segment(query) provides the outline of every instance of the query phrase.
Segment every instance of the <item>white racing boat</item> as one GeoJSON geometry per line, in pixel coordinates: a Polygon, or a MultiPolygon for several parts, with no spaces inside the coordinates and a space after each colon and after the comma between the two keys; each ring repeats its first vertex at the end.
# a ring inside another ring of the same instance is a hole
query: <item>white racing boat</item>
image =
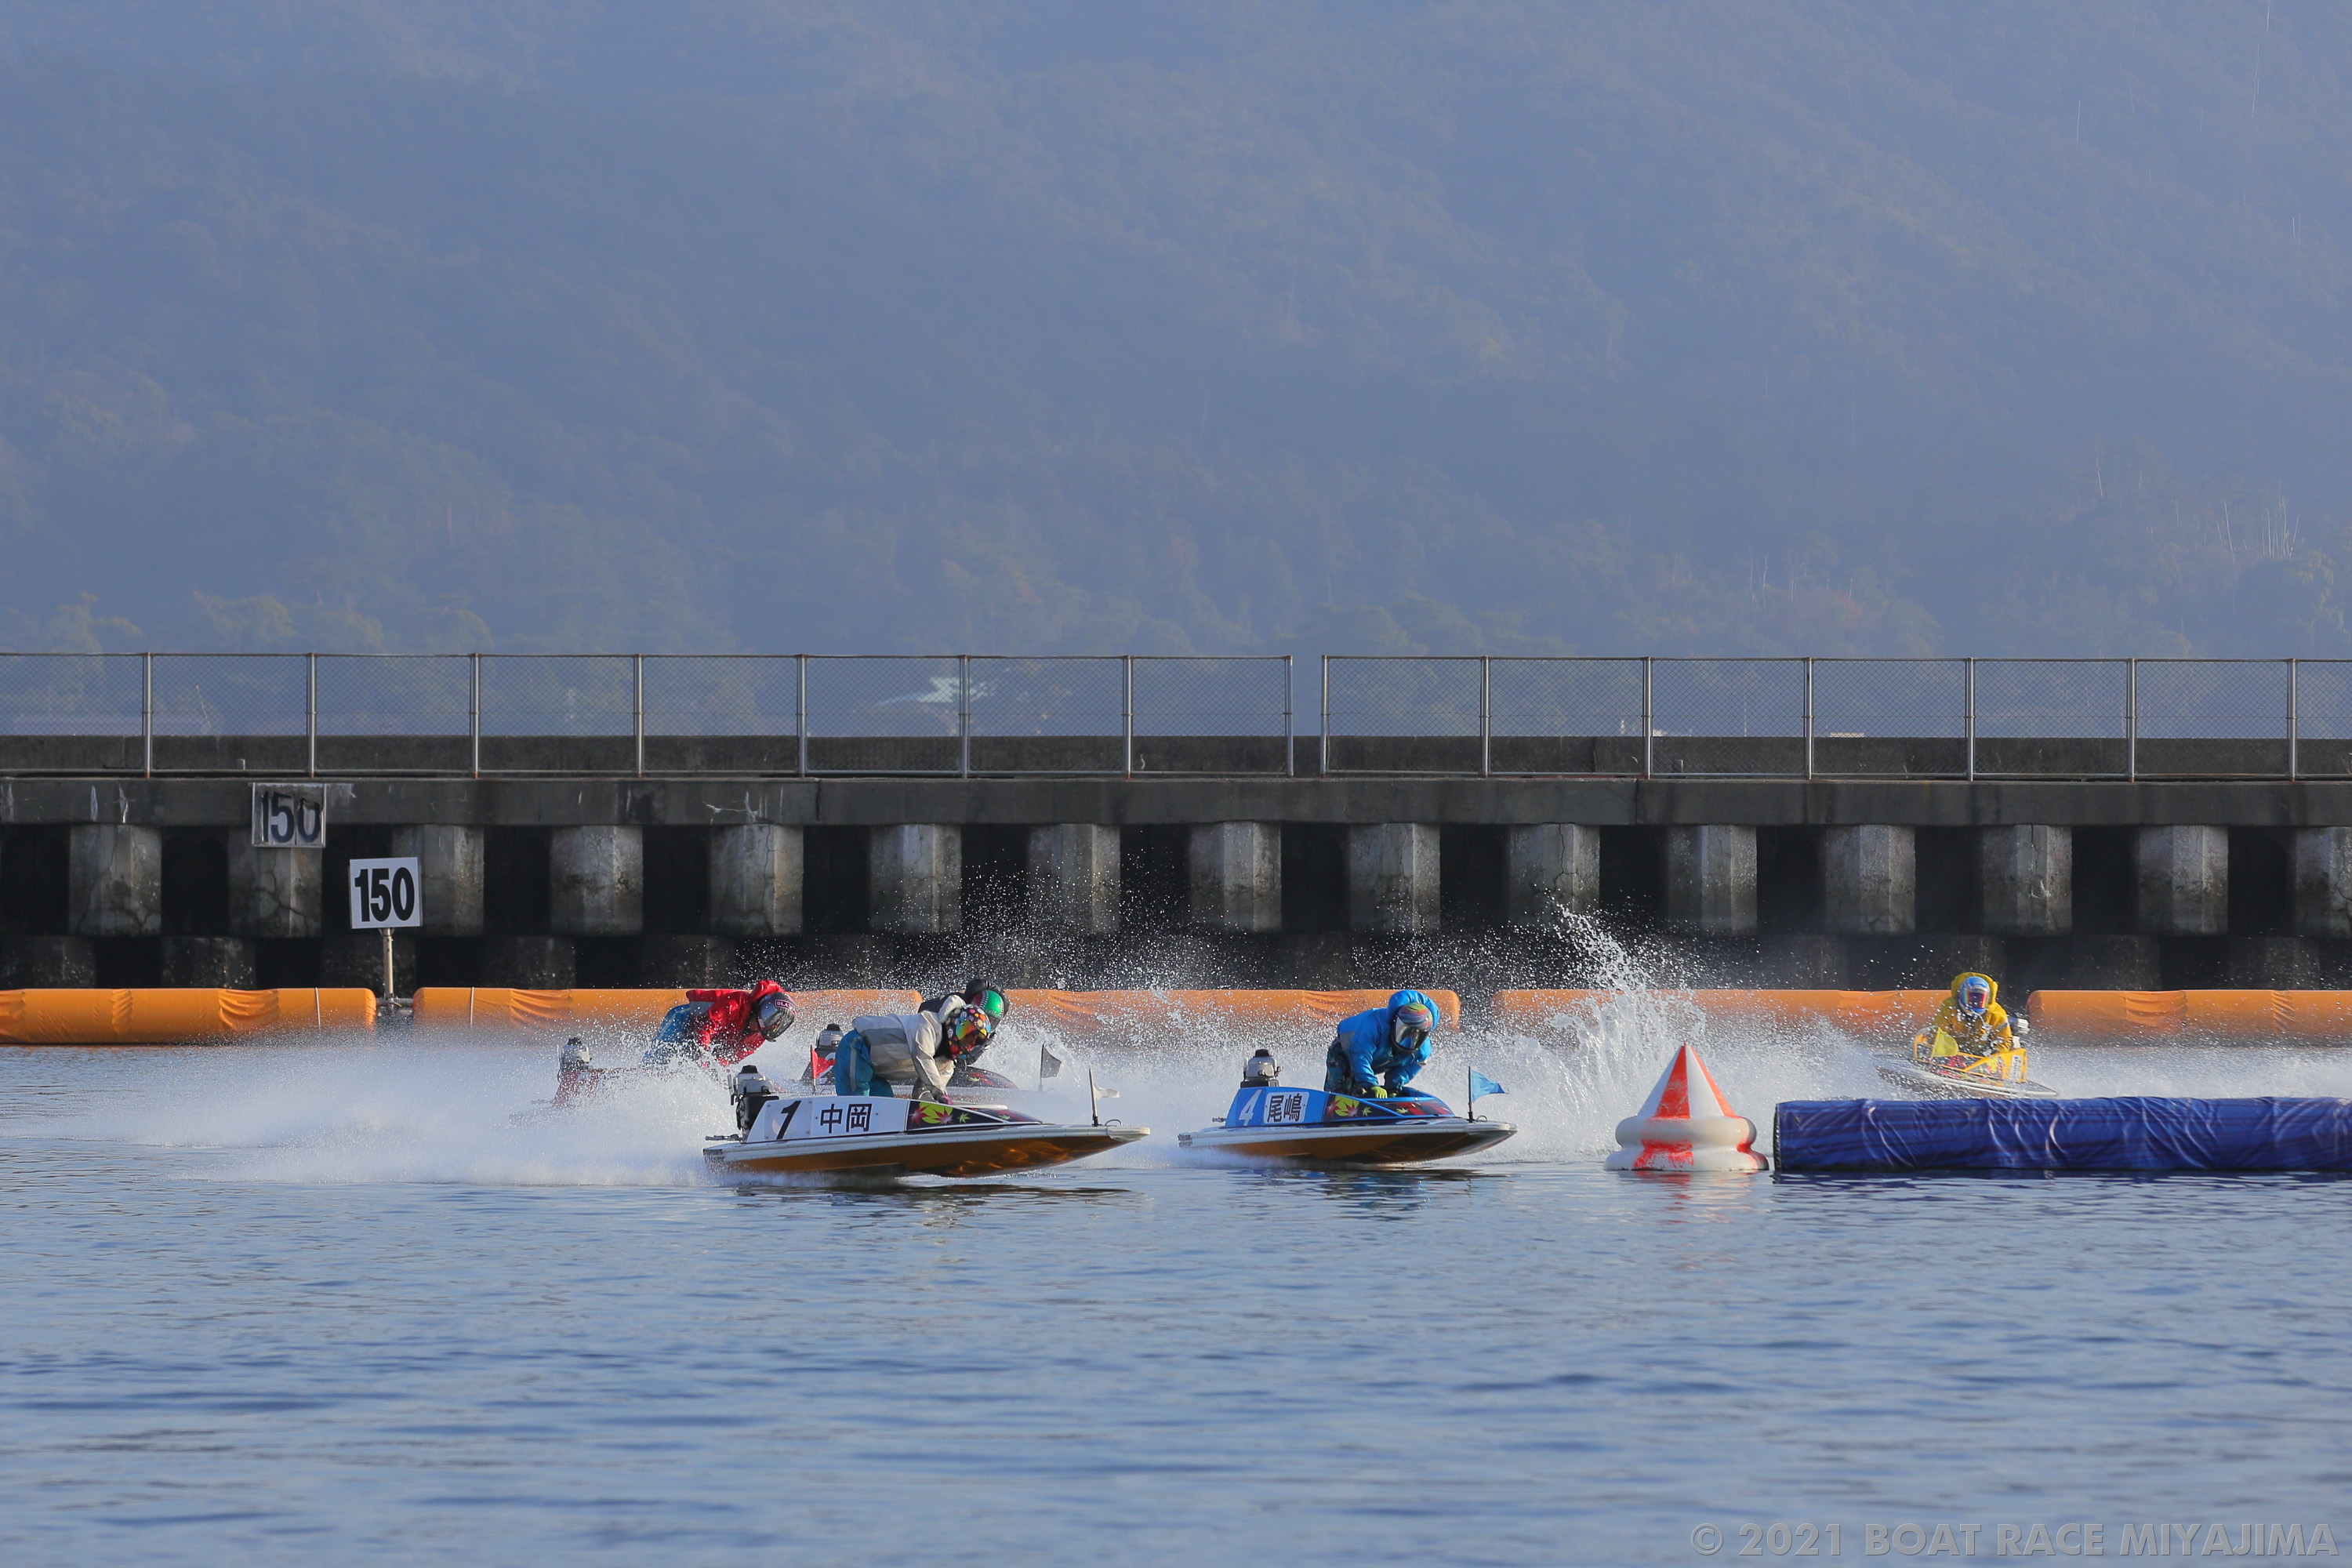
{"type": "Polygon", "coordinates": [[[1877,1065],[1881,1077],[1893,1086],[1907,1089],[1924,1098],[1978,1098],[2009,1100],[2049,1100],[2060,1098],[2059,1091],[2032,1079],[1998,1078],[1911,1061],[1885,1060],[1877,1065]]]}
{"type": "Polygon", "coordinates": [[[971,1176],[1054,1165],[1108,1151],[1147,1136],[1149,1129],[1114,1124],[1055,1124],[1002,1107],[988,1108],[887,1097],[811,1094],[768,1098],[755,1107],[745,1105],[750,1123],[744,1131],[707,1140],[704,1156],[715,1173],[763,1175],[835,1173],[971,1176]]]}
{"type": "Polygon", "coordinates": [[[1455,1114],[1436,1097],[1411,1090],[1379,1098],[1358,1097],[1258,1081],[1273,1076],[1271,1057],[1261,1055],[1267,1070],[1245,1079],[1226,1114],[1211,1127],[1179,1136],[1181,1147],[1259,1159],[1385,1165],[1434,1160],[1490,1146],[1516,1134],[1514,1124],[1455,1114]]]}
{"type": "Polygon", "coordinates": [[[2008,1100],[2053,1100],[2060,1098],[2058,1090],[2028,1079],[2028,1053],[2021,1047],[1974,1057],[1960,1050],[1948,1034],[1937,1031],[1932,1038],[1924,1034],[1914,1040],[1909,1059],[1881,1060],[1877,1068],[1883,1079],[1926,1098],[1977,1098],[2008,1100]]]}

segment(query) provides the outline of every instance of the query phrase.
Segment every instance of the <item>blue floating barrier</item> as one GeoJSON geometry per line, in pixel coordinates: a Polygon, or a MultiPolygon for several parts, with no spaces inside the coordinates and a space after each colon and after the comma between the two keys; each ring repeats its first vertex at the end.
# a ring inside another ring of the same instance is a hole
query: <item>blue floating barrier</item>
{"type": "Polygon", "coordinates": [[[2352,1171],[2352,1100],[2317,1098],[2206,1099],[2119,1097],[2080,1100],[1816,1100],[1782,1102],[1776,1107],[1774,1164],[1782,1173],[1876,1173],[1940,1170],[2300,1172],[2352,1171]]]}

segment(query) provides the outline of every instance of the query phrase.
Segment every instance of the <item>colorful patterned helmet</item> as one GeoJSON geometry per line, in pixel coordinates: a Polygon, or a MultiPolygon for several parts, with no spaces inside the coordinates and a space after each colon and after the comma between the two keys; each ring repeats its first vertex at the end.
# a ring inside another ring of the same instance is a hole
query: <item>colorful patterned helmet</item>
{"type": "Polygon", "coordinates": [[[968,1003],[951,1010],[944,1023],[950,1052],[959,1057],[975,1054],[989,1044],[994,1031],[994,1021],[979,1006],[968,1003]]]}
{"type": "Polygon", "coordinates": [[[1958,987],[1958,1005],[1960,1012],[1972,1016],[1984,1013],[1991,1001],[1991,983],[1984,976],[1974,974],[1962,977],[1958,987]]]}
{"type": "Polygon", "coordinates": [[[1401,1043],[1409,1036],[1426,1037],[1434,1026],[1434,1019],[1430,1008],[1415,1002],[1396,1009],[1392,1020],[1392,1032],[1394,1039],[1401,1043]]]}

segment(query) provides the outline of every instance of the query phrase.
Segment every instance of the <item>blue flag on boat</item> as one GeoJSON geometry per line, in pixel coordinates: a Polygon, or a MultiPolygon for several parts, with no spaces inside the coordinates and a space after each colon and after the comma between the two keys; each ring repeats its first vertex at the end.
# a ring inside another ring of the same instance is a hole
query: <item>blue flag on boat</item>
{"type": "Polygon", "coordinates": [[[1505,1086],[1472,1068],[1469,1073],[1470,1096],[1472,1100],[1481,1097],[1506,1093],[1505,1086]]]}

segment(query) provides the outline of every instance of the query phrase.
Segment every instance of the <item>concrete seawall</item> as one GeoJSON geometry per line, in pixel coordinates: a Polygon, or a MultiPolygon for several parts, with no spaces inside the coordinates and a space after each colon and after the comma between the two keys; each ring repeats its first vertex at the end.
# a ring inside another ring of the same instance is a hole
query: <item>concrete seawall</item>
{"type": "Polygon", "coordinates": [[[426,926],[399,940],[404,984],[684,984],[772,971],[796,984],[922,984],[977,964],[1009,984],[1268,984],[1338,988],[1442,968],[1466,989],[1582,983],[1592,961],[1558,928],[1564,910],[1643,938],[1675,981],[1885,988],[1939,984],[1957,967],[1987,967],[2024,987],[2326,987],[2352,983],[2352,781],[1896,781],[1650,778],[375,778],[331,782],[323,850],[253,850],[247,844],[252,778],[16,777],[0,781],[0,984],[367,984],[377,979],[378,940],[345,930],[342,868],[353,856],[416,855],[424,864],[426,926]]]}

